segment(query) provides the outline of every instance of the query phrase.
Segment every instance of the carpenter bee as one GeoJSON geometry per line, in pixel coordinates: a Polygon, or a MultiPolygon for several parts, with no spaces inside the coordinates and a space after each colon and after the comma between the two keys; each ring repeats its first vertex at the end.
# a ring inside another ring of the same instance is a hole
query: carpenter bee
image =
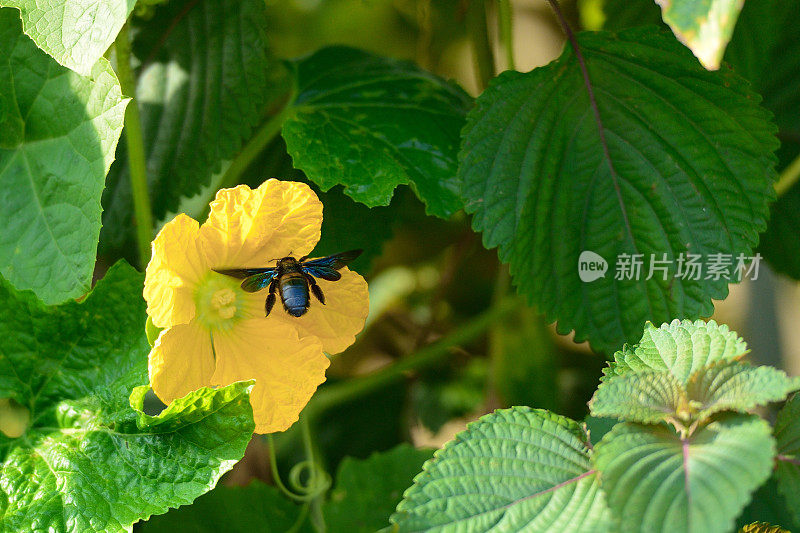
{"type": "Polygon", "coordinates": [[[323,304],[325,304],[324,294],[314,278],[315,277],[330,281],[338,281],[342,275],[337,271],[363,253],[360,249],[340,253],[322,258],[307,260],[307,256],[298,260],[291,256],[278,259],[275,267],[228,269],[214,269],[216,272],[243,280],[240,287],[247,292],[256,292],[269,286],[269,292],[265,304],[266,317],[269,315],[276,301],[276,292],[279,291],[282,303],[287,313],[292,316],[299,317],[305,314],[310,304],[310,291],[323,304]]]}

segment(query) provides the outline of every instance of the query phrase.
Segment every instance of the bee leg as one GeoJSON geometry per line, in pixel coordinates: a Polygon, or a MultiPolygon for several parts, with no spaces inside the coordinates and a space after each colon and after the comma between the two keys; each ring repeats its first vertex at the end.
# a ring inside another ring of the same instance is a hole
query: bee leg
{"type": "Polygon", "coordinates": [[[277,277],[270,283],[269,289],[269,293],[266,300],[265,305],[265,316],[269,315],[276,301],[277,277]]]}
{"type": "Polygon", "coordinates": [[[314,278],[311,275],[304,273],[304,275],[308,281],[311,291],[320,302],[324,305],[325,301],[324,295],[321,289],[314,278]]]}

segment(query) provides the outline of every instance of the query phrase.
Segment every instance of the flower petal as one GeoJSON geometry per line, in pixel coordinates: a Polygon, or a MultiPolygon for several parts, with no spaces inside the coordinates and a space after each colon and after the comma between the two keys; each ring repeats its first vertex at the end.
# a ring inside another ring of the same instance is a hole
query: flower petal
{"type": "Polygon", "coordinates": [[[212,379],[213,383],[219,386],[242,380],[255,379],[256,381],[250,396],[256,424],[255,433],[269,433],[286,430],[298,419],[299,415],[317,388],[325,379],[325,372],[330,360],[323,354],[321,342],[313,337],[299,338],[296,331],[287,325],[262,318],[241,320],[231,330],[213,332],[213,340],[216,357],[216,370],[212,379]]]}
{"type": "Polygon", "coordinates": [[[171,221],[164,225],[152,244],[152,256],[147,266],[143,295],[148,304],[147,312],[155,326],[162,328],[188,323],[195,316],[195,303],[193,299],[193,290],[200,278],[209,270],[204,257],[198,248],[199,229],[197,221],[183,214],[179,214],[171,221]]]}
{"type": "Polygon", "coordinates": [[[322,204],[311,189],[303,183],[280,181],[271,178],[254,190],[244,185],[218,191],[216,198],[210,205],[211,209],[208,219],[201,228],[205,249],[213,268],[257,267],[267,266],[274,260],[291,254],[298,258],[310,253],[319,240],[322,220],[322,204]]]}
{"type": "Polygon", "coordinates": [[[301,336],[315,336],[321,340],[325,353],[334,354],[343,351],[355,342],[355,335],[362,330],[369,310],[368,286],[362,276],[345,267],[340,270],[342,276],[340,280],[333,282],[315,278],[325,297],[324,306],[312,294],[309,309],[303,316],[298,318],[290,316],[277,305],[267,320],[277,320],[288,324],[298,329],[301,336]]]}
{"type": "Polygon", "coordinates": [[[168,403],[204,386],[211,386],[215,366],[210,333],[194,321],[187,324],[179,325],[163,330],[160,334],[149,354],[149,373],[151,385],[155,393],[163,402],[168,403]]]}

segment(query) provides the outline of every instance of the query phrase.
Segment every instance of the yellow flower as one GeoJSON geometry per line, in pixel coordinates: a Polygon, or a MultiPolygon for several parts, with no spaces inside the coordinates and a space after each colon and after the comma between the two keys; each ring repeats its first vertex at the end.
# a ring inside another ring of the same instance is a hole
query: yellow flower
{"type": "Polygon", "coordinates": [[[247,293],[240,288],[241,281],[218,273],[211,269],[275,266],[275,259],[291,255],[297,258],[309,254],[319,240],[322,217],[322,204],[306,184],[270,179],[254,190],[244,185],[218,192],[207,221],[201,226],[190,217],[180,214],[162,228],[152,245],[152,257],[147,267],[144,291],[148,312],[154,325],[163,329],[149,354],[150,381],[156,396],[167,403],[203,386],[223,386],[239,380],[256,379],[251,395],[257,434],[285,430],[294,423],[316,389],[324,380],[329,361],[325,354],[341,352],[354,342],[355,336],[363,327],[368,310],[367,284],[361,276],[345,267],[340,270],[342,278],[335,282],[317,280],[326,300],[325,305],[313,299],[306,314],[299,318],[288,315],[278,303],[265,318],[266,291],[247,293]]]}

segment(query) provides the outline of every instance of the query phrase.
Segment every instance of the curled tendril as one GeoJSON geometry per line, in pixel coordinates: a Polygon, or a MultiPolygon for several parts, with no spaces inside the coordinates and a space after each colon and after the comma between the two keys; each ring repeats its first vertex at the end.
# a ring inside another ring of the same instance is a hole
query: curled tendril
{"type": "Polygon", "coordinates": [[[279,475],[272,436],[268,434],[269,446],[269,457],[271,472],[275,483],[279,490],[292,500],[304,503],[309,502],[322,495],[329,489],[332,483],[331,476],[317,463],[312,460],[306,460],[298,463],[291,468],[288,478],[289,488],[284,484],[279,475]]]}

